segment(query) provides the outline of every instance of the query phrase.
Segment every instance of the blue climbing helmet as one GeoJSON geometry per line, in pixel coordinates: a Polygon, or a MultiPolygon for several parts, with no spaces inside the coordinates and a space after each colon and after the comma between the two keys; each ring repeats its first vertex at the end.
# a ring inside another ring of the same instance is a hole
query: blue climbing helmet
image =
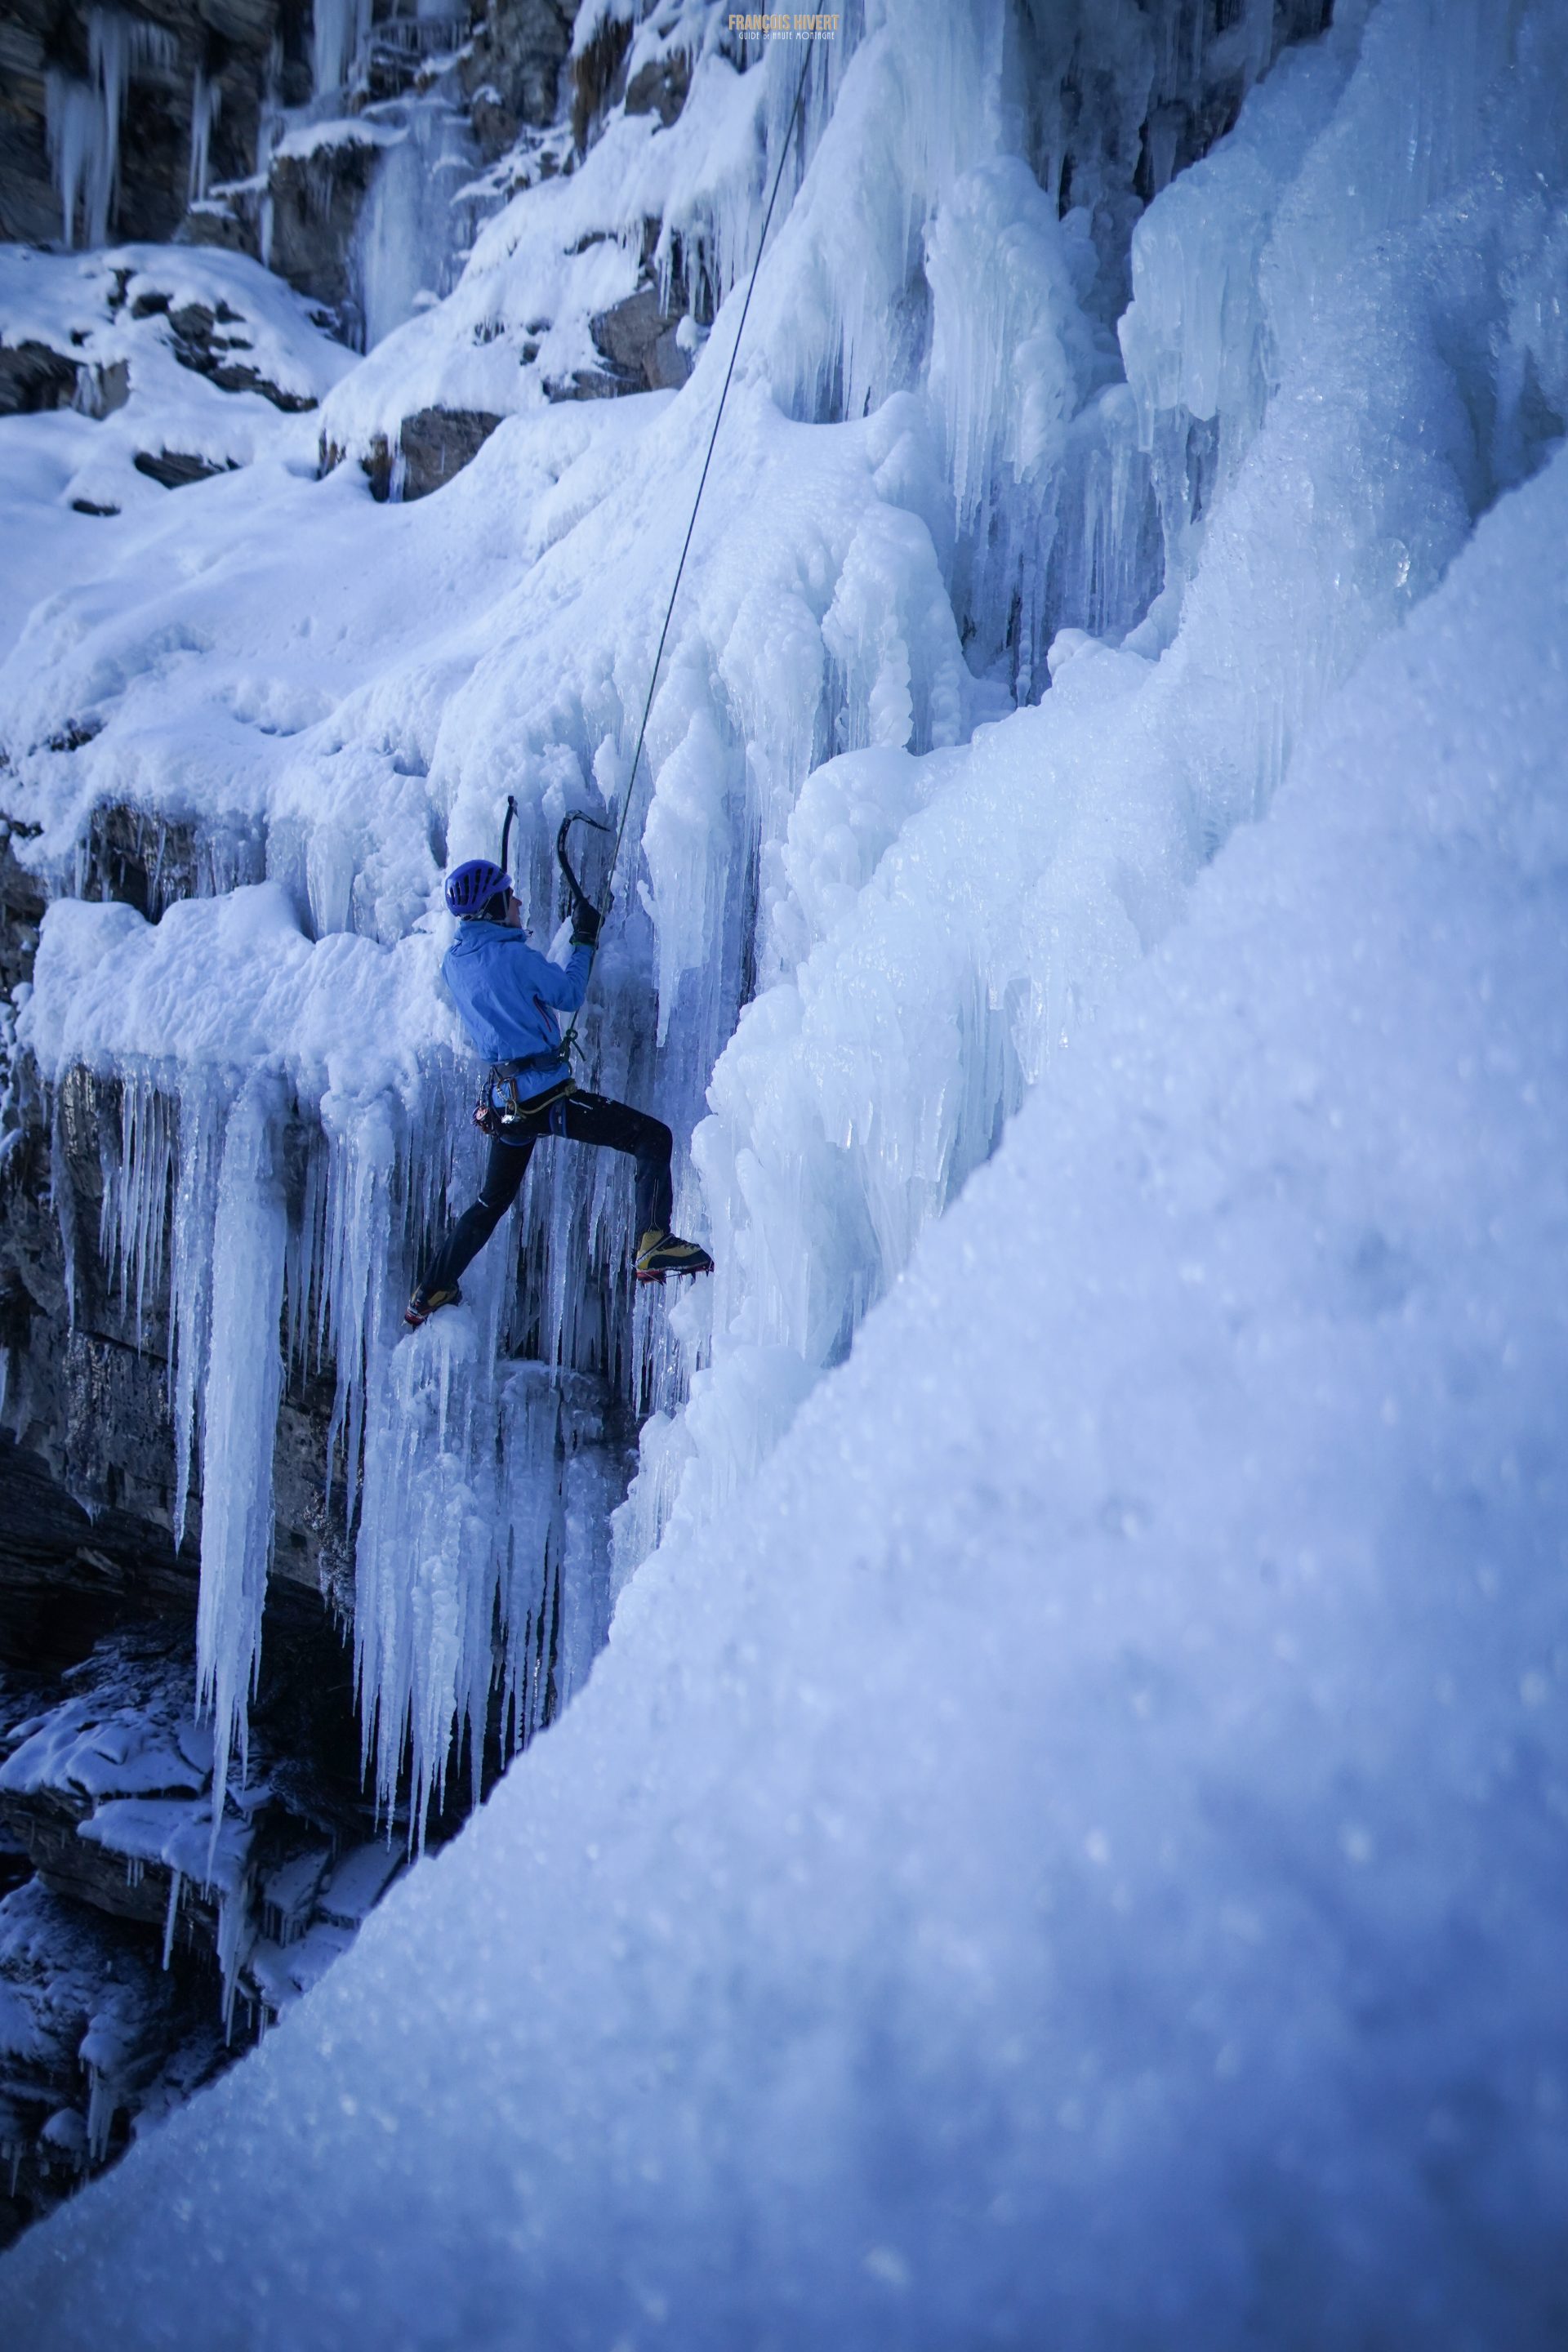
{"type": "Polygon", "coordinates": [[[508,893],[511,887],[511,877],[500,866],[487,859],[475,858],[459,865],[447,879],[444,890],[448,911],[461,919],[481,916],[497,897],[508,893]]]}

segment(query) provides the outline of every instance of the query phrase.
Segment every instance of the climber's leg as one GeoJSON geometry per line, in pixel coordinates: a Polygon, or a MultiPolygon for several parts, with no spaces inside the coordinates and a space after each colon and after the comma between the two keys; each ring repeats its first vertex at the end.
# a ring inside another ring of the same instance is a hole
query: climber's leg
{"type": "Polygon", "coordinates": [[[662,1122],[626,1105],[581,1090],[570,1096],[552,1117],[561,1122],[559,1130],[572,1139],[616,1150],[634,1156],[637,1161],[635,1223],[639,1234],[652,1226],[667,1231],[672,1209],[671,1156],[674,1143],[669,1129],[662,1122]]]}
{"type": "Polygon", "coordinates": [[[514,1200],[525,1175],[535,1137],[525,1133],[518,1141],[491,1138],[483,1181],[477,1200],[455,1221],[427,1266],[405,1313],[405,1320],[416,1328],[436,1309],[460,1298],[459,1276],[490,1236],[514,1200]]]}

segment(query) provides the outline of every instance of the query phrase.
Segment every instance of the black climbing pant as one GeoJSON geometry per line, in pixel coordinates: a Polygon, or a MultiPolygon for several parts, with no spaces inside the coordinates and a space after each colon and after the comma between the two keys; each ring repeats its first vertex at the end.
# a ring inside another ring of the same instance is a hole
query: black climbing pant
{"type": "Polygon", "coordinates": [[[650,1228],[668,1231],[672,1212],[671,1132],[661,1121],[623,1104],[586,1092],[576,1092],[503,1137],[491,1138],[484,1180],[478,1198],[453,1224],[426,1268],[419,1287],[427,1294],[456,1287],[465,1268],[488,1241],[521,1188],[535,1141],[551,1134],[632,1154],[637,1159],[635,1240],[650,1228]]]}

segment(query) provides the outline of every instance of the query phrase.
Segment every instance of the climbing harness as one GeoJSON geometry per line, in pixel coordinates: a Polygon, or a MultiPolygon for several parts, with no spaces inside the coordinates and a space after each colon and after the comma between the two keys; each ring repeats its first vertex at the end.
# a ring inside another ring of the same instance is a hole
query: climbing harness
{"type": "Polygon", "coordinates": [[[542,1054],[488,1066],[481,1077],[472,1121],[487,1136],[503,1135],[535,1119],[546,1118],[550,1111],[577,1090],[576,1082],[557,1054],[542,1054]],[[517,1079],[527,1072],[560,1072],[555,1085],[524,1097],[519,1095],[517,1079]]]}
{"type": "MultiPolygon", "coordinates": [[[[808,44],[788,118],[779,162],[764,216],[759,242],[657,649],[606,875],[605,912],[612,902],[611,893],[632,802],[654,696],[679,591],[729,393],[771,223],[803,100],[813,53],[808,44]]],[[[557,834],[556,853],[575,906],[587,901],[565,852],[570,825],[581,822],[607,832],[610,824],[578,812],[564,819],[557,834]]],[[[575,1050],[579,1006],[563,1035],[563,1052],[569,1056],[575,1050]]],[[[502,838],[503,868],[515,802],[510,797],[502,838]]]]}

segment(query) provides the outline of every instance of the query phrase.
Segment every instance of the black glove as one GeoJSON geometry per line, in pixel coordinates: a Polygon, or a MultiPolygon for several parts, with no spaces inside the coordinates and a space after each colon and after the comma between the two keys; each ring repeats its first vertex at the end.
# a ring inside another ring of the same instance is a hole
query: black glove
{"type": "Polygon", "coordinates": [[[603,918],[601,912],[584,898],[577,901],[574,909],[571,938],[573,946],[596,946],[603,918]]]}

